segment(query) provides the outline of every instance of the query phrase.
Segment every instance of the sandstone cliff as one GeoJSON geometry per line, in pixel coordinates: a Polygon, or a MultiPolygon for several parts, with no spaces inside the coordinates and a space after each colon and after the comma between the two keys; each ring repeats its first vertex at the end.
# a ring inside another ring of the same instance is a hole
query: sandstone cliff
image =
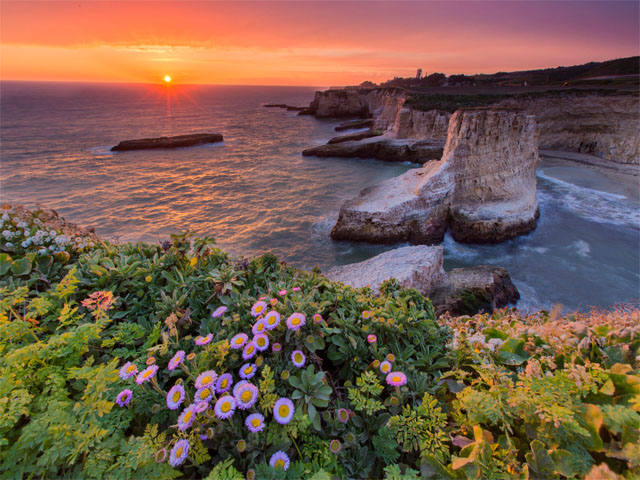
{"type": "MultiPolygon", "coordinates": [[[[561,150],[596,154],[612,162],[640,164],[640,140],[638,118],[640,111],[640,96],[628,93],[613,93],[609,91],[586,90],[582,91],[563,91],[526,93],[515,95],[479,95],[486,98],[480,102],[493,103],[495,107],[516,108],[536,117],[540,132],[538,148],[542,149],[561,150]]],[[[350,91],[332,90],[317,93],[311,105],[317,117],[347,117],[351,116],[372,117],[374,129],[383,131],[389,138],[405,138],[420,139],[445,138],[451,113],[441,108],[428,109],[418,108],[407,101],[409,94],[400,89],[371,89],[350,91]]],[[[450,98],[465,98],[461,94],[450,98]]]]}
{"type": "Polygon", "coordinates": [[[535,118],[513,110],[486,108],[460,110],[453,115],[449,124],[447,140],[441,160],[428,162],[425,166],[361,191],[358,197],[345,203],[340,211],[338,220],[331,233],[332,238],[339,240],[356,240],[380,243],[391,243],[401,241],[430,244],[441,242],[449,225],[452,229],[455,238],[467,242],[497,242],[526,233],[534,228],[538,217],[535,170],[538,160],[535,118]]]}

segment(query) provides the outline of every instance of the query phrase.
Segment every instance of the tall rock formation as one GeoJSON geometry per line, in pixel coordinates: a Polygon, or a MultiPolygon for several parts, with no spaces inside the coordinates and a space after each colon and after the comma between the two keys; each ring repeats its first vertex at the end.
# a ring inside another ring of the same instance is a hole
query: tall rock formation
{"type": "Polygon", "coordinates": [[[537,133],[535,117],[513,110],[490,108],[460,109],[451,118],[447,142],[442,161],[454,164],[454,184],[450,210],[449,225],[456,240],[463,242],[498,242],[527,233],[535,228],[539,214],[536,196],[536,169],[538,164],[537,133]]]}
{"type": "Polygon", "coordinates": [[[497,242],[526,233],[535,228],[538,213],[535,170],[538,162],[536,126],[534,118],[517,111],[504,109],[481,108],[460,110],[453,115],[449,123],[447,141],[441,161],[430,161],[425,166],[361,191],[358,197],[345,203],[341,208],[338,220],[331,233],[332,238],[339,240],[355,240],[382,243],[405,241],[422,244],[440,243],[449,224],[456,239],[468,242],[497,242]]]}

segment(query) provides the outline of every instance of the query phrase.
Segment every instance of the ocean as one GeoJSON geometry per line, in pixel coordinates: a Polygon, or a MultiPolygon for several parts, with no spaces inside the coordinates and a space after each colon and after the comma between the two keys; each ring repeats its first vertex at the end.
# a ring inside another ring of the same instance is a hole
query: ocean
{"type": "MultiPolygon", "coordinates": [[[[337,135],[333,129],[339,120],[320,120],[281,109],[262,107],[265,102],[307,106],[316,88],[306,87],[206,86],[4,82],[0,83],[0,199],[4,202],[52,207],[71,222],[94,227],[101,237],[114,240],[160,242],[181,229],[215,237],[220,248],[239,256],[256,256],[269,250],[291,265],[306,269],[318,266],[324,271],[333,266],[360,261],[396,247],[332,241],[328,235],[342,203],[366,187],[406,172],[417,165],[382,162],[378,160],[301,157],[301,151],[337,135]],[[224,134],[224,143],[170,150],[111,152],[110,148],[121,140],[203,132],[224,134]]],[[[559,302],[571,310],[636,300],[640,295],[640,205],[636,196],[622,194],[615,182],[581,168],[542,164],[538,172],[538,196],[542,215],[535,232],[499,245],[463,245],[445,237],[445,268],[486,264],[505,266],[522,294],[518,307],[529,310],[547,308],[559,302]]]]}

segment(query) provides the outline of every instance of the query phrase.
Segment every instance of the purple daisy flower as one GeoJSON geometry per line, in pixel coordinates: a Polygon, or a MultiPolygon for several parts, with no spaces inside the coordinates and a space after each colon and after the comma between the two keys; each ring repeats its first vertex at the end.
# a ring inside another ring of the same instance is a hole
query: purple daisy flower
{"type": "Polygon", "coordinates": [[[278,294],[281,296],[283,296],[287,294],[287,290],[285,289],[283,289],[278,292],[278,294]]]}
{"type": "Polygon", "coordinates": [[[196,345],[201,346],[205,345],[211,342],[213,338],[213,335],[214,334],[210,333],[206,336],[197,336],[194,341],[196,345]]]}
{"type": "Polygon", "coordinates": [[[235,410],[236,406],[236,401],[234,397],[230,395],[226,395],[220,398],[219,398],[215,405],[214,409],[216,416],[221,419],[226,419],[232,416],[235,410]]]}
{"type": "Polygon", "coordinates": [[[287,326],[290,330],[298,330],[305,325],[306,321],[305,315],[301,313],[294,313],[290,316],[289,316],[286,322],[287,326]]]}
{"type": "Polygon", "coordinates": [[[172,371],[181,364],[184,359],[185,355],[185,351],[181,350],[175,354],[169,362],[168,365],[168,369],[172,371]]]}
{"type": "Polygon", "coordinates": [[[244,348],[242,354],[242,356],[244,360],[248,360],[255,356],[257,351],[256,345],[252,342],[249,342],[244,348]]]}
{"type": "Polygon", "coordinates": [[[239,333],[232,337],[232,338],[230,342],[230,348],[235,349],[239,349],[243,347],[244,347],[248,340],[248,335],[244,333],[239,333]]]}
{"type": "Polygon", "coordinates": [[[209,403],[206,401],[201,401],[195,404],[195,410],[197,413],[201,413],[205,411],[209,408],[209,403]]]}
{"type": "Polygon", "coordinates": [[[191,404],[183,410],[178,419],[178,428],[180,431],[184,431],[188,429],[193,423],[196,417],[195,405],[191,404]]]}
{"type": "Polygon", "coordinates": [[[292,291],[296,292],[301,290],[301,288],[297,286],[295,287],[294,288],[293,286],[292,291]]]}
{"type": "Polygon", "coordinates": [[[239,409],[244,410],[251,408],[254,405],[258,398],[259,391],[258,387],[248,382],[242,385],[234,394],[239,409]]]}
{"type": "Polygon", "coordinates": [[[220,306],[222,307],[218,307],[212,314],[212,318],[217,318],[221,316],[227,311],[227,307],[225,306],[220,306]]]}
{"type": "Polygon", "coordinates": [[[341,444],[340,440],[336,439],[332,439],[334,440],[331,440],[329,445],[330,447],[330,451],[335,454],[338,454],[341,450],[341,444]]]}
{"type": "Polygon", "coordinates": [[[404,373],[400,372],[390,372],[386,377],[386,381],[389,385],[398,387],[403,385],[406,384],[407,380],[406,376],[404,373]]]}
{"type": "Polygon", "coordinates": [[[240,368],[239,374],[242,379],[248,380],[252,378],[256,373],[257,372],[257,368],[255,364],[247,363],[240,368]]]}
{"type": "Polygon", "coordinates": [[[116,403],[122,407],[127,406],[130,402],[132,398],[132,394],[133,392],[129,389],[125,389],[119,393],[116,398],[116,403]]]}
{"type": "Polygon", "coordinates": [[[151,365],[145,369],[140,372],[136,378],[136,382],[137,384],[141,384],[148,381],[155,376],[156,372],[157,372],[159,367],[156,365],[151,365]]]}
{"type": "Polygon", "coordinates": [[[251,310],[251,315],[254,317],[259,317],[259,316],[264,314],[267,308],[267,304],[264,301],[260,300],[254,304],[251,310]]]}
{"type": "Polygon", "coordinates": [[[255,335],[252,341],[256,346],[256,348],[260,351],[264,351],[268,349],[269,345],[269,339],[267,335],[265,334],[257,334],[259,335],[255,335]]]}
{"type": "Polygon", "coordinates": [[[170,465],[174,467],[178,466],[183,463],[187,456],[189,449],[189,443],[187,439],[181,439],[176,442],[170,453],[170,457],[169,461],[170,465]]]}
{"type": "Polygon", "coordinates": [[[344,408],[340,408],[337,413],[337,417],[340,422],[343,423],[347,423],[349,419],[350,415],[348,410],[344,408]]]}
{"type": "Polygon", "coordinates": [[[226,373],[221,375],[220,375],[217,381],[216,386],[216,393],[220,394],[228,391],[231,387],[233,383],[233,379],[232,374],[226,373]]]}
{"type": "Polygon", "coordinates": [[[391,372],[392,366],[391,362],[390,362],[386,360],[382,362],[381,361],[379,368],[382,373],[387,374],[391,372]]]}
{"type": "Polygon", "coordinates": [[[285,453],[281,451],[277,451],[277,452],[273,454],[269,462],[270,466],[274,468],[282,468],[286,471],[289,467],[290,463],[289,457],[285,453]]]}
{"type": "Polygon", "coordinates": [[[377,336],[373,334],[369,334],[367,337],[367,339],[368,343],[372,344],[376,342],[377,340],[377,336]]]}
{"type": "Polygon", "coordinates": [[[262,333],[266,330],[266,325],[264,321],[264,319],[260,319],[253,325],[252,329],[252,333],[255,335],[262,333]]]}
{"type": "Polygon", "coordinates": [[[217,377],[217,373],[213,370],[209,370],[201,373],[196,379],[195,386],[198,390],[204,387],[214,387],[217,377]]]}
{"type": "Polygon", "coordinates": [[[282,349],[282,347],[280,343],[274,343],[272,346],[272,351],[275,352],[280,352],[282,349]]]}
{"type": "Polygon", "coordinates": [[[237,397],[237,393],[242,386],[247,384],[250,383],[246,380],[242,380],[235,384],[235,385],[233,388],[233,392],[232,392],[234,397],[237,397]]]}
{"type": "Polygon", "coordinates": [[[169,391],[166,398],[167,407],[172,410],[176,409],[180,406],[183,401],[185,397],[185,392],[184,387],[180,384],[175,384],[169,391]]]}
{"type": "Polygon", "coordinates": [[[291,356],[291,360],[294,365],[298,368],[300,368],[305,365],[306,358],[304,354],[301,350],[296,350],[292,352],[291,356]]]}
{"type": "Polygon", "coordinates": [[[265,427],[264,416],[259,413],[255,413],[250,415],[246,418],[245,423],[246,427],[248,428],[250,432],[255,433],[262,431],[265,427]]]}
{"type": "Polygon", "coordinates": [[[120,378],[125,379],[127,379],[137,374],[138,371],[136,365],[130,362],[126,362],[120,370],[119,373],[120,378]]]}
{"type": "Polygon", "coordinates": [[[274,419],[281,424],[288,424],[291,420],[295,412],[294,403],[289,399],[285,397],[278,399],[275,403],[273,410],[274,419]]]}
{"type": "Polygon", "coordinates": [[[197,401],[209,401],[213,396],[213,387],[203,387],[199,389],[198,389],[194,395],[194,402],[197,401]]]}
{"type": "Polygon", "coordinates": [[[323,322],[323,318],[321,314],[315,313],[313,316],[314,323],[319,324],[320,324],[323,322]]]}
{"type": "Polygon", "coordinates": [[[279,324],[281,319],[280,315],[277,311],[273,311],[273,310],[266,314],[266,315],[263,320],[264,323],[267,330],[272,330],[276,328],[279,324]]]}

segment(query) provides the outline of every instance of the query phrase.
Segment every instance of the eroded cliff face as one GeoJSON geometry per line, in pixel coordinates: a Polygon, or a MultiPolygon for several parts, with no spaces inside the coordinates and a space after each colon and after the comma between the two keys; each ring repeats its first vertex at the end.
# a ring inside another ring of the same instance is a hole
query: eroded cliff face
{"type": "MultiPolygon", "coordinates": [[[[639,95],[615,94],[602,94],[586,92],[556,92],[548,95],[521,95],[501,101],[493,106],[500,108],[515,108],[535,116],[539,129],[539,149],[546,149],[592,153],[613,162],[640,164],[640,137],[638,130],[638,116],[640,112],[640,99],[639,95]]],[[[373,89],[347,91],[335,90],[317,92],[312,105],[318,117],[348,117],[352,116],[373,117],[373,130],[381,130],[387,137],[399,139],[405,138],[420,139],[445,138],[451,113],[441,110],[421,111],[406,105],[407,94],[400,89],[373,89]]]]}
{"type": "Polygon", "coordinates": [[[498,242],[530,231],[535,227],[538,214],[535,171],[538,161],[536,123],[533,117],[514,110],[489,109],[464,109],[456,112],[449,123],[447,140],[441,160],[428,162],[425,166],[361,191],[358,197],[345,203],[341,208],[338,220],[331,233],[332,238],[339,240],[355,240],[383,243],[406,241],[413,243],[432,244],[441,242],[449,225],[456,239],[467,242],[498,242]]]}
{"type": "Polygon", "coordinates": [[[528,114],[535,116],[540,130],[539,149],[559,150],[592,153],[613,162],[639,164],[640,160],[640,135],[639,128],[640,98],[636,95],[579,95],[570,93],[560,96],[511,99],[500,102],[497,106],[522,109],[528,114]]]}
{"type": "Polygon", "coordinates": [[[535,228],[539,214],[536,196],[536,169],[539,161],[537,144],[538,138],[535,118],[519,111],[495,108],[463,109],[456,111],[450,121],[447,141],[442,161],[454,164],[454,182],[451,202],[449,224],[455,239],[462,242],[499,242],[528,232],[535,228]]]}

